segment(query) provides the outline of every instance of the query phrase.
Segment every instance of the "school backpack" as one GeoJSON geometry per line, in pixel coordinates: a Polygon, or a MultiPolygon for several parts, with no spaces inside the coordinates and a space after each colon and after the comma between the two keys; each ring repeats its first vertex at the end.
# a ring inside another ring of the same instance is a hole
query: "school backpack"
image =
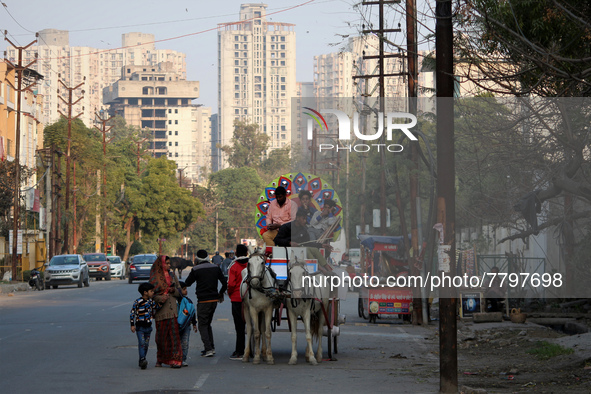
{"type": "Polygon", "coordinates": [[[181,331],[185,329],[191,322],[196,313],[194,304],[186,297],[183,297],[178,306],[178,316],[177,320],[179,325],[179,330],[181,331]]]}

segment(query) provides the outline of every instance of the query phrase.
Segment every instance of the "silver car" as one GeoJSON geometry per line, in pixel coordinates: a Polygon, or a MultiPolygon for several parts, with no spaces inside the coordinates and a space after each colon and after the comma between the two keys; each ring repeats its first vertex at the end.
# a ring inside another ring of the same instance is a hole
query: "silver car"
{"type": "Polygon", "coordinates": [[[122,259],[118,256],[107,256],[108,261],[109,259],[110,265],[110,272],[112,277],[121,279],[121,280],[125,279],[126,275],[126,266],[125,262],[121,260],[122,259]]]}
{"type": "Polygon", "coordinates": [[[47,265],[44,274],[45,289],[52,287],[55,289],[60,285],[71,285],[76,284],[80,288],[84,286],[89,287],[89,270],[86,262],[81,255],[75,254],[71,255],[57,255],[53,257],[47,265]]]}

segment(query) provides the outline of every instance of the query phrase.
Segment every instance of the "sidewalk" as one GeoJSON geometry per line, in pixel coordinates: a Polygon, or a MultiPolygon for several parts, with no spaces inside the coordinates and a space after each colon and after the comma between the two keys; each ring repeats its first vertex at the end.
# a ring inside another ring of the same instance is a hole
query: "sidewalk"
{"type": "Polygon", "coordinates": [[[16,291],[28,291],[30,290],[30,286],[25,282],[15,282],[17,283],[9,284],[0,284],[0,295],[4,295],[15,292],[16,291]]]}

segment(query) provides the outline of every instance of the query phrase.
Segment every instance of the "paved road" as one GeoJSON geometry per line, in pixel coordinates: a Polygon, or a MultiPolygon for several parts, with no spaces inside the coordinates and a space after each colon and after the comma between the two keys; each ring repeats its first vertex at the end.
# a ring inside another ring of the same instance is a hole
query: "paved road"
{"type": "MultiPolygon", "coordinates": [[[[283,324],[271,339],[276,365],[254,365],[228,359],[234,348],[234,333],[229,301],[219,305],[215,316],[214,329],[217,355],[213,358],[203,358],[199,356],[202,345],[198,334],[191,334],[189,367],[180,369],[154,368],[156,351],[153,335],[148,356],[149,365],[147,371],[137,368],[137,338],[129,330],[128,316],[133,300],[138,297],[137,284],[130,285],[125,281],[92,281],[89,288],[64,287],[42,291],[18,292],[13,296],[0,295],[0,391],[7,393],[181,393],[200,391],[218,393],[257,393],[268,390],[281,393],[326,392],[352,393],[363,392],[438,392],[438,343],[433,338],[433,330],[401,324],[399,320],[379,320],[377,325],[369,325],[357,316],[357,293],[349,293],[347,300],[342,302],[341,312],[347,314],[347,323],[341,326],[338,361],[325,361],[317,366],[306,365],[303,353],[305,340],[303,333],[298,335],[299,363],[295,366],[287,365],[291,350],[290,337],[283,324]]],[[[191,288],[189,294],[195,299],[191,288]]]]}

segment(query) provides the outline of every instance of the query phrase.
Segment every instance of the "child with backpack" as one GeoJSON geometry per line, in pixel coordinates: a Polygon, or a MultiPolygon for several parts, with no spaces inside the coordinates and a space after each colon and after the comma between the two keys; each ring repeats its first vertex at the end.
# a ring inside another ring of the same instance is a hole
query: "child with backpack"
{"type": "Polygon", "coordinates": [[[139,285],[138,290],[141,295],[134,303],[131,310],[130,316],[131,332],[136,333],[138,340],[139,362],[139,367],[142,369],[146,369],[147,365],[146,355],[147,355],[152,327],[152,320],[157,308],[157,304],[152,299],[154,295],[154,285],[147,283],[143,283],[139,285]]]}
{"type": "Polygon", "coordinates": [[[196,310],[194,305],[191,300],[187,296],[188,293],[187,286],[184,281],[179,281],[183,298],[179,301],[178,312],[179,333],[181,338],[182,352],[182,366],[187,368],[188,364],[186,361],[189,347],[189,338],[192,324],[195,334],[198,330],[197,329],[196,310]]]}

